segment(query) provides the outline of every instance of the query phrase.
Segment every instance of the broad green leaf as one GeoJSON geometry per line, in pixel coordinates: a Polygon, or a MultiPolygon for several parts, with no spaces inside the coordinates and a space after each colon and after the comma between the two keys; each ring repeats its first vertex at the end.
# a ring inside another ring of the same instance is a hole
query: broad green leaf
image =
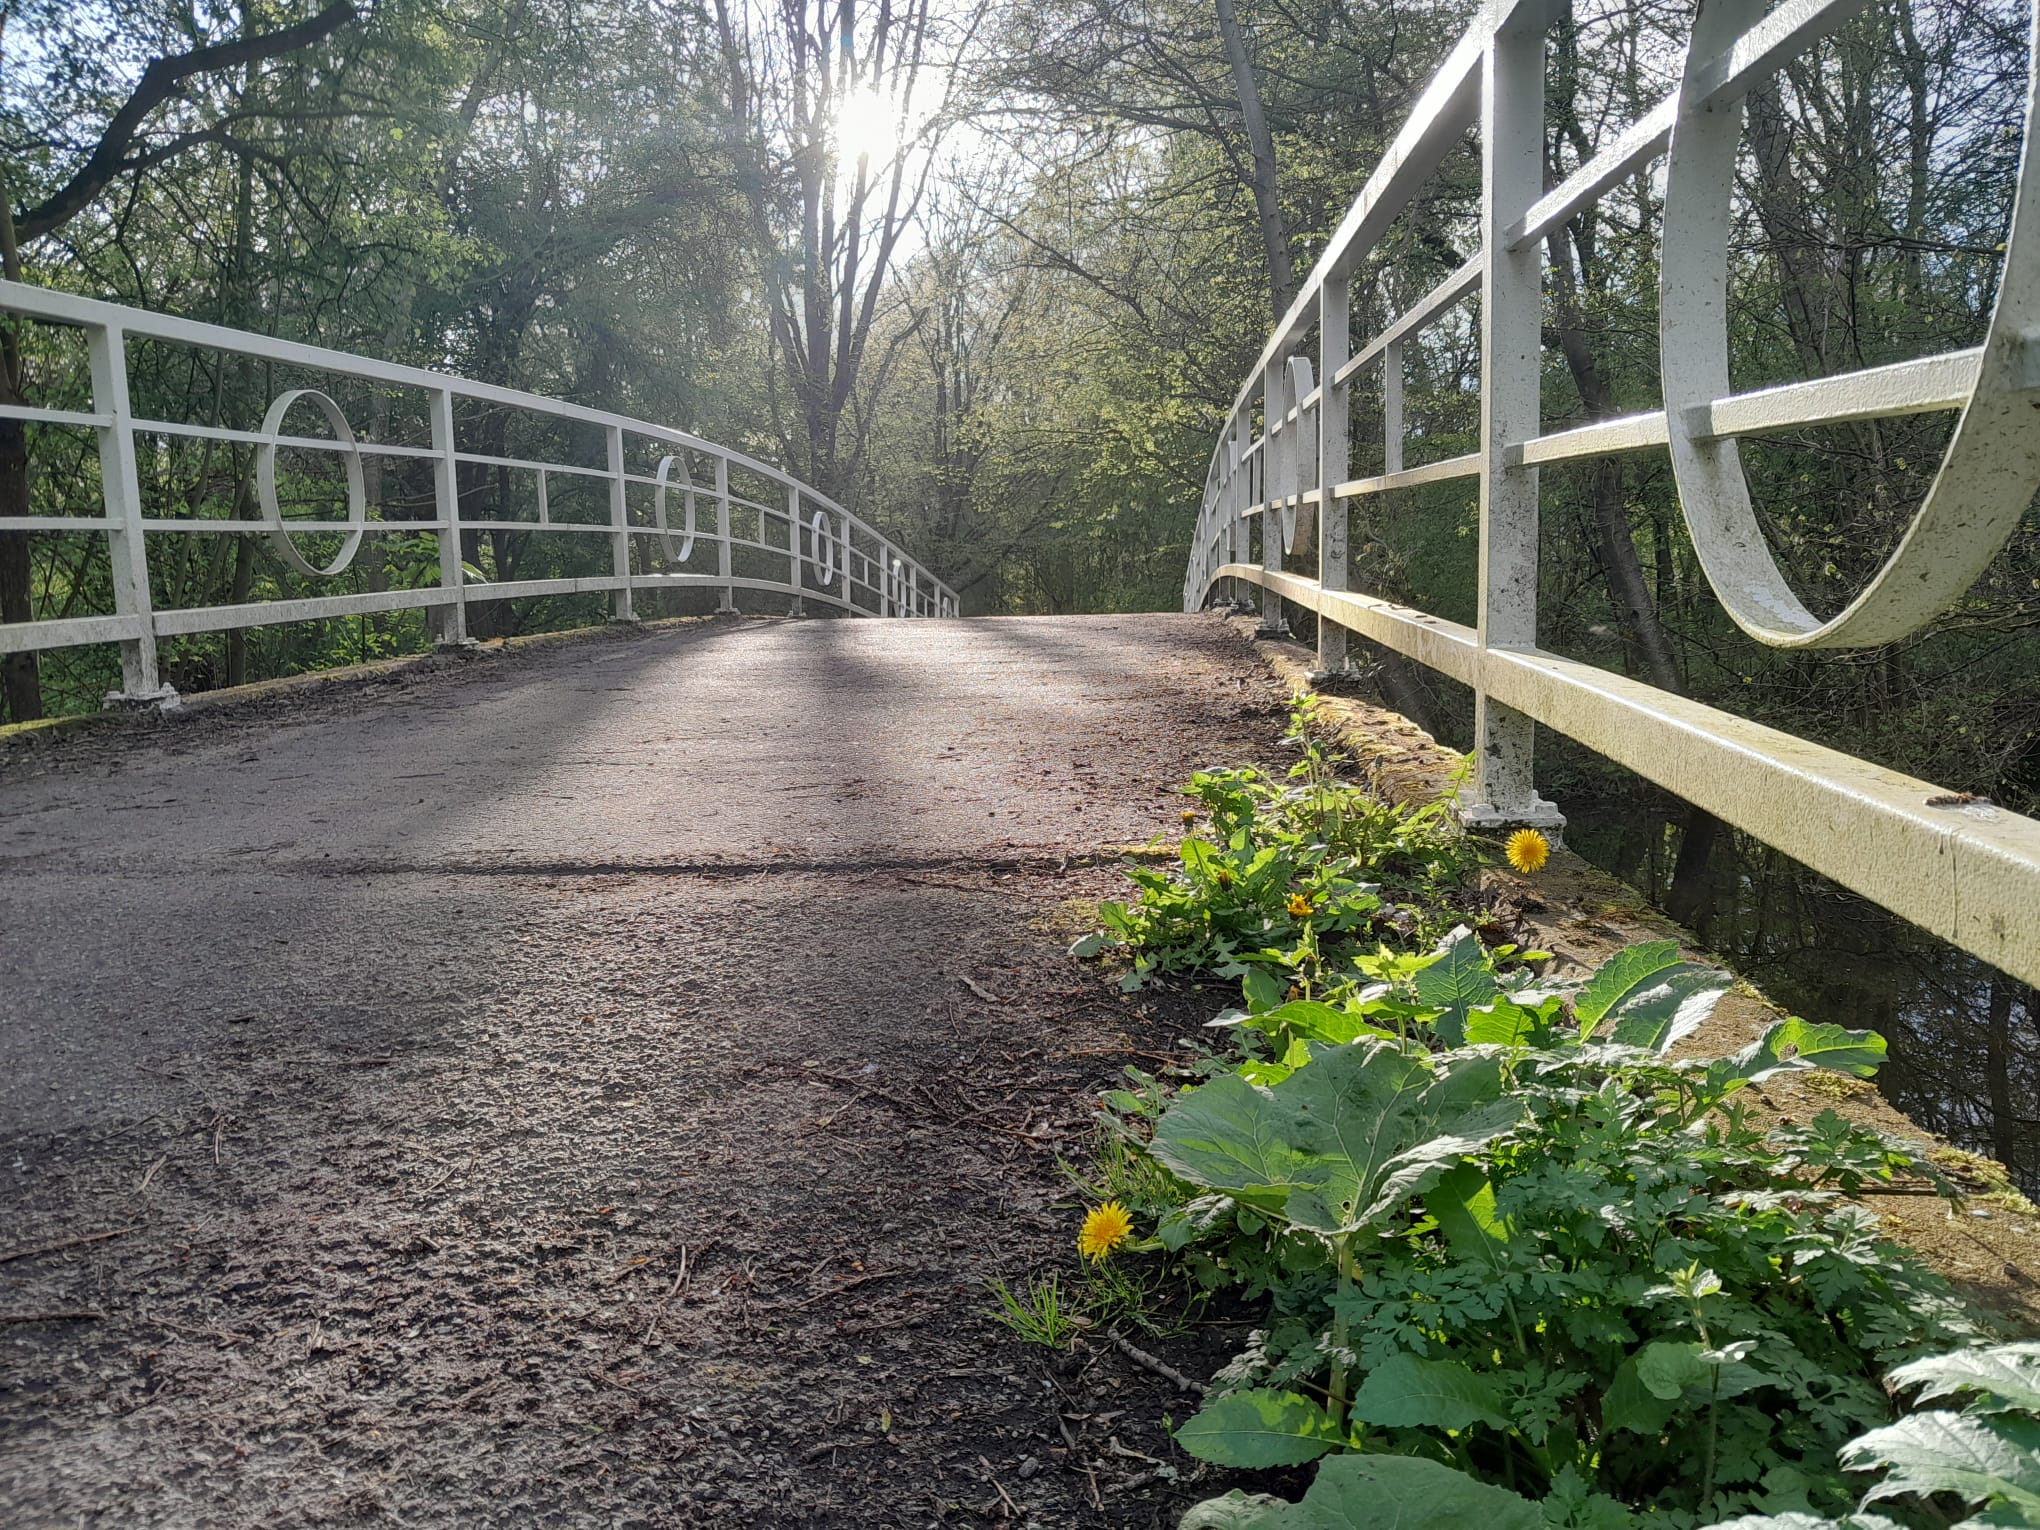
{"type": "Polygon", "coordinates": [[[1467,1059],[1441,1077],[1426,1058],[1406,1054],[1389,1043],[1313,1049],[1313,1062],[1276,1090],[1306,1124],[1309,1147],[1322,1157],[1326,1171],[1317,1185],[1300,1188],[1290,1199],[1286,1213],[1295,1224],[1329,1235],[1350,1231],[1386,1214],[1521,1117],[1521,1101],[1500,1099],[1504,1085],[1501,1065],[1494,1059],[1467,1059]]]}
{"type": "Polygon", "coordinates": [[[1888,1381],[1899,1388],[1922,1386],[1921,1402],[1965,1391],[1988,1393],[1988,1398],[1971,1404],[1972,1411],[1993,1412],[2015,1407],[2040,1414],[2040,1342],[2026,1342],[1986,1348],[1975,1348],[1918,1360],[1889,1372],[1888,1381]]]}
{"type": "Polygon", "coordinates": [[[1503,1098],[1503,1069],[1495,1058],[1463,1059],[1442,1076],[1425,1057],[1406,1054],[1386,1042],[1364,1046],[1311,1046],[1311,1064],[1264,1090],[1231,1073],[1180,1096],[1165,1110],[1155,1130],[1151,1151],[1166,1167],[1197,1186],[1234,1195],[1308,1230],[1332,1236],[1354,1230],[1418,1193],[1452,1165],[1521,1119],[1521,1100],[1503,1098]]]}
{"type": "Polygon", "coordinates": [[[1729,1398],[1768,1384],[1768,1378],[1740,1362],[1718,1363],[1707,1360],[1702,1345],[1695,1342],[1660,1341],[1647,1345],[1635,1356],[1637,1378],[1644,1388],[1661,1401],[1690,1403],[1729,1398]]]}
{"type": "Polygon", "coordinates": [[[1463,1040],[1469,1045],[1489,1044],[1511,1046],[1540,1045],[1547,1039],[1547,1029],[1537,1014],[1506,999],[1498,999],[1491,1004],[1475,1008],[1466,1015],[1463,1040]]]}
{"type": "Polygon", "coordinates": [[[1425,1207],[1433,1215],[1452,1250],[1463,1258],[1473,1259],[1498,1272],[1514,1230],[1510,1221],[1497,1215],[1495,1190],[1485,1171],[1476,1164],[1463,1164],[1442,1175],[1425,1196],[1425,1207]]]}
{"type": "Polygon", "coordinates": [[[1177,1442],[1192,1456],[1221,1465],[1250,1468],[1298,1465],[1317,1459],[1340,1443],[1340,1434],[1322,1407],[1296,1393],[1256,1389],[1218,1397],[1174,1432],[1177,1442]]]}
{"type": "Polygon", "coordinates": [[[1242,980],[1244,1001],[1250,1014],[1256,1015],[1277,1008],[1283,1003],[1288,985],[1284,979],[1266,968],[1256,967],[1247,970],[1242,980]]]}
{"type": "Polygon", "coordinates": [[[1599,967],[1582,988],[1574,1003],[1574,1012],[1579,1025],[1582,1039],[1627,996],[1660,972],[1684,964],[1675,941],[1637,943],[1618,952],[1599,967]]]}
{"type": "Polygon", "coordinates": [[[1731,984],[1728,975],[1719,969],[1683,960],[1674,941],[1638,943],[1615,954],[1594,973],[1576,999],[1574,1009],[1583,1042],[1605,1026],[1614,1042],[1663,1052],[1703,1023],[1731,984]]]}
{"type": "Polygon", "coordinates": [[[1177,1252],[1199,1238],[1205,1236],[1234,1210],[1235,1202],[1231,1196],[1211,1195],[1199,1197],[1166,1213],[1157,1223],[1156,1237],[1167,1252],[1177,1252]]]}
{"type": "Polygon", "coordinates": [[[1307,1039],[1336,1044],[1348,1044],[1364,1036],[1380,1037],[1388,1034],[1359,1015],[1318,1001],[1298,1000],[1284,1003],[1273,1009],[1253,1016],[1253,1025],[1270,1034],[1280,1027],[1286,1027],[1293,1034],[1307,1039]]]}
{"type": "Polygon", "coordinates": [[[1681,959],[1676,941],[1656,941],[1627,947],[1601,965],[1582,989],[1573,1006],[1583,1042],[1604,1028],[1615,1043],[1663,1051],[1703,1023],[1729,987],[1730,979],[1722,970],[1681,959]]]}
{"type": "Polygon", "coordinates": [[[1508,1490],[1483,1483],[1453,1468],[1422,1458],[1392,1455],[1344,1454],[1324,1461],[1300,1504],[1271,1503],[1236,1493],[1195,1506],[1181,1523],[1181,1530],[1468,1530],[1543,1530],[1544,1519],[1538,1506],[1508,1490]],[[1218,1510],[1231,1517],[1206,1517],[1218,1510]]]}
{"type": "Polygon", "coordinates": [[[1840,1453],[1845,1466],[1861,1471],[1884,1464],[1888,1474],[1865,1493],[1865,1502],[1898,1495],[1949,1492],[1972,1504],[1998,1501],[2040,1519],[2040,1420],[2005,1417],[1984,1417],[1944,1412],[1922,1412],[1848,1442],[1840,1453]]]}
{"type": "Polygon", "coordinates": [[[1632,1357],[1620,1365],[1602,1397],[1601,1408],[1603,1427],[1610,1432],[1626,1430],[1648,1437],[1660,1434],[1678,1407],[1678,1403],[1655,1397],[1639,1380],[1637,1361],[1632,1357]]]}
{"type": "Polygon", "coordinates": [[[1872,1076],[1885,1059],[1887,1047],[1884,1037],[1872,1031],[1855,1031],[1837,1025],[1813,1023],[1795,1016],[1772,1024],[1759,1039],[1729,1059],[1728,1077],[1756,1081],[1784,1069],[1821,1068],[1866,1078],[1872,1076]]]}
{"type": "Polygon", "coordinates": [[[1117,939],[1104,931],[1095,931],[1080,938],[1069,947],[1069,955],[1078,958],[1088,958],[1096,955],[1108,946],[1121,944],[1117,939]]]}
{"type": "Polygon", "coordinates": [[[1385,1427],[1427,1426],[1459,1431],[1476,1422],[1503,1429],[1509,1425],[1505,1402],[1493,1384],[1460,1362],[1430,1360],[1401,1352],[1371,1370],[1351,1403],[1350,1414],[1357,1421],[1385,1427]]]}
{"type": "Polygon", "coordinates": [[[1414,981],[1417,997],[1426,1006],[1441,1011],[1432,1024],[1448,1049],[1466,1044],[1465,1024],[1470,1008],[1493,1001],[1501,991],[1478,939],[1464,926],[1458,926],[1440,943],[1437,959],[1417,972],[1414,981]]]}
{"type": "MultiPolygon", "coordinates": [[[[1154,1156],[1169,1169],[1199,1187],[1223,1191],[1281,1212],[1293,1190],[1320,1188],[1333,1170],[1325,1155],[1302,1144],[1318,1135],[1290,1102],[1277,1094],[1294,1080],[1263,1090],[1232,1073],[1179,1095],[1162,1114],[1151,1143],[1154,1156]]],[[[1298,1077],[1319,1071],[1313,1066],[1298,1077]]]]}

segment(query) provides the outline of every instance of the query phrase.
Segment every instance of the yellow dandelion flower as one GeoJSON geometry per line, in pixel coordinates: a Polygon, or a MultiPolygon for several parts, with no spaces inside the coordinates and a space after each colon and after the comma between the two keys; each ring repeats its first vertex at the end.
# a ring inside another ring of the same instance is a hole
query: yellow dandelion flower
{"type": "Polygon", "coordinates": [[[1549,859],[1550,844],[1539,831],[1525,827],[1512,835],[1505,846],[1508,863],[1519,872],[1533,873],[1543,868],[1549,859]]]}
{"type": "Polygon", "coordinates": [[[1182,822],[1188,824],[1196,821],[1198,814],[1195,809],[1186,809],[1181,810],[1180,817],[1182,822]]]}
{"type": "Polygon", "coordinates": [[[1091,1260],[1101,1260],[1110,1254],[1132,1234],[1131,1214],[1117,1201],[1109,1201],[1087,1212],[1077,1241],[1080,1255],[1091,1260]]]}
{"type": "Polygon", "coordinates": [[[1286,907],[1289,914],[1298,918],[1308,918],[1314,911],[1313,905],[1302,893],[1292,893],[1288,899],[1286,907]]]}

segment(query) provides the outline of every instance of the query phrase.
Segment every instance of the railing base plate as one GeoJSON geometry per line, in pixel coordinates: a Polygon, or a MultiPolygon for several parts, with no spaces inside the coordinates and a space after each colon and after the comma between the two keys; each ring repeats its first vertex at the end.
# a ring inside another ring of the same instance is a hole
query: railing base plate
{"type": "Polygon", "coordinates": [[[182,704],[180,695],[174,687],[166,683],[159,685],[154,691],[140,692],[115,691],[106,693],[102,703],[103,710],[130,711],[153,710],[168,712],[180,709],[182,704]]]}

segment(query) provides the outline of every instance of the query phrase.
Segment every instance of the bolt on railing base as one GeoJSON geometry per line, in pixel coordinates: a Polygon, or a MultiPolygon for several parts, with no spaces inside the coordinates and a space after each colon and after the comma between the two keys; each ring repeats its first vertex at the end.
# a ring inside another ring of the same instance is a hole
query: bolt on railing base
{"type": "Polygon", "coordinates": [[[1294,636],[1288,623],[1279,617],[1263,619],[1256,627],[1253,635],[1256,639],[1283,640],[1294,636]]]}
{"type": "Polygon", "coordinates": [[[643,619],[634,612],[609,615],[606,620],[609,625],[617,625],[632,626],[641,624],[643,619]]]}

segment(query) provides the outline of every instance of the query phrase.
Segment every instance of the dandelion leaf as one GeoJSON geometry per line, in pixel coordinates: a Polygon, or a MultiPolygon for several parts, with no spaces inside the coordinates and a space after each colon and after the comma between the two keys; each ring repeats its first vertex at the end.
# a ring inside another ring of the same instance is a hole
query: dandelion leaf
{"type": "Polygon", "coordinates": [[[1493,1383],[1459,1362],[1431,1360],[1399,1352],[1370,1371],[1350,1404],[1353,1419],[1384,1427],[1425,1426],[1460,1431],[1477,1422],[1504,1429],[1509,1423],[1505,1402],[1493,1383]]]}
{"type": "Polygon", "coordinates": [[[1305,1464],[1325,1454],[1340,1442],[1340,1433],[1322,1407],[1297,1393],[1255,1388],[1214,1399],[1175,1432],[1176,1441],[1192,1456],[1218,1465],[1254,1469],[1305,1464]]]}
{"type": "Polygon", "coordinates": [[[1181,1530],[1461,1530],[1470,1525],[1486,1530],[1544,1530],[1545,1521],[1539,1506],[1508,1490],[1486,1484],[1437,1462],[1408,1456],[1351,1454],[1325,1460],[1301,1503],[1274,1503],[1236,1493],[1195,1506],[1181,1523],[1181,1530]]]}

